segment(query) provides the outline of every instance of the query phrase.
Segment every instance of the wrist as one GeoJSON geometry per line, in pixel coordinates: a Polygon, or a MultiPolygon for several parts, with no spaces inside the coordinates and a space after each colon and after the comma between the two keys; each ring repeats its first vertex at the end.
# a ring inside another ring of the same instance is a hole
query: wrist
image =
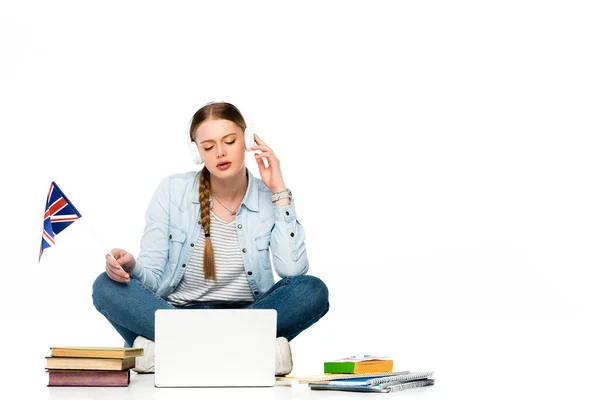
{"type": "Polygon", "coordinates": [[[291,203],[290,199],[288,198],[283,198],[274,202],[275,206],[289,206],[291,203]]]}
{"type": "Polygon", "coordinates": [[[134,259],[131,266],[127,272],[130,273],[131,273],[135,270],[136,264],[136,263],[135,259],[134,259]]]}
{"type": "Polygon", "coordinates": [[[281,204],[279,200],[288,199],[291,201],[292,193],[289,189],[286,188],[286,189],[279,191],[272,190],[272,194],[273,193],[271,197],[272,202],[276,204],[281,204]]]}

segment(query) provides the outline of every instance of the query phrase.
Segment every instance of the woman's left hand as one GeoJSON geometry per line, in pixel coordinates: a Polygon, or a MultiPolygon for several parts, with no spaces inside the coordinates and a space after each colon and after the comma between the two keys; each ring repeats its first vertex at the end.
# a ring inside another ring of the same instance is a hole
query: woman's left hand
{"type": "Polygon", "coordinates": [[[250,148],[253,150],[261,150],[262,152],[254,155],[258,165],[261,178],[265,185],[274,193],[285,191],[286,187],[281,172],[279,159],[276,157],[271,148],[266,145],[264,141],[255,134],[254,133],[255,142],[258,144],[250,148]],[[269,166],[265,166],[265,158],[267,159],[269,166]]]}

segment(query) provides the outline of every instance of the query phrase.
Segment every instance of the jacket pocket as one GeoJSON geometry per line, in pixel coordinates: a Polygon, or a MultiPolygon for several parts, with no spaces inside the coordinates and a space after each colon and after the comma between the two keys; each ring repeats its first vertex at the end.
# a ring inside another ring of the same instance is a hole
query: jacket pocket
{"type": "Polygon", "coordinates": [[[169,230],[169,256],[168,258],[170,263],[177,263],[187,236],[185,232],[171,226],[169,230]]]}
{"type": "Polygon", "coordinates": [[[258,255],[261,265],[265,269],[270,269],[271,267],[270,255],[269,254],[270,233],[260,237],[255,238],[255,244],[258,251],[258,255]]]}

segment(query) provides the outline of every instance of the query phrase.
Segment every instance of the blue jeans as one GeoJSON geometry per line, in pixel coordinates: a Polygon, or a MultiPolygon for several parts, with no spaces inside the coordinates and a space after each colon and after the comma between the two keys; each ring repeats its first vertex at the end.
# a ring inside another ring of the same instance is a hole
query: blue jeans
{"type": "Polygon", "coordinates": [[[105,272],[98,276],[93,285],[92,299],[94,305],[107,319],[124,339],[127,346],[131,347],[136,337],[140,335],[154,341],[155,333],[155,311],[159,309],[221,309],[225,308],[272,309],[277,310],[277,337],[283,336],[290,341],[326,314],[329,309],[328,288],[318,277],[303,275],[283,278],[273,285],[268,291],[251,302],[209,301],[182,307],[172,305],[145,286],[137,279],[133,278],[127,283],[122,283],[111,280],[105,272]]]}

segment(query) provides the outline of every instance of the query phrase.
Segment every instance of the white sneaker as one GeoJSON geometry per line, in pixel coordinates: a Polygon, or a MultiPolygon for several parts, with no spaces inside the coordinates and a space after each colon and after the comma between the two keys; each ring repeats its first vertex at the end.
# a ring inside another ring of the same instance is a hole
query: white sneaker
{"type": "Polygon", "coordinates": [[[155,345],[154,341],[152,341],[142,336],[139,336],[134,340],[133,347],[138,347],[144,349],[143,356],[137,356],[135,362],[135,366],[133,370],[139,373],[154,373],[154,365],[155,367],[154,358],[154,349],[155,345]]]}
{"type": "Polygon", "coordinates": [[[284,376],[290,374],[292,370],[293,364],[291,350],[288,340],[284,337],[278,337],[276,340],[276,365],[275,376],[284,376]]]}

